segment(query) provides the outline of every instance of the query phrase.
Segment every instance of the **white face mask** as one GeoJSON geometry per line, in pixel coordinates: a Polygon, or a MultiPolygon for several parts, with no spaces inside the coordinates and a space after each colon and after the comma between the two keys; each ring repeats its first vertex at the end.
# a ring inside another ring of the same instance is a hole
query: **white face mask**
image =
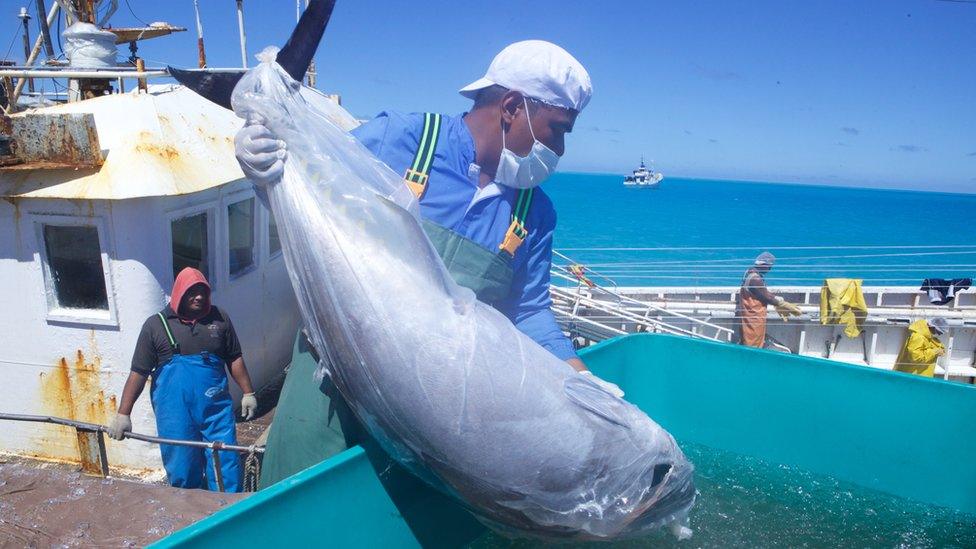
{"type": "Polygon", "coordinates": [[[540,142],[535,139],[528,113],[527,102],[524,97],[527,121],[534,143],[527,157],[520,157],[505,147],[505,132],[502,133],[502,141],[503,147],[494,179],[499,183],[512,188],[521,189],[533,188],[543,182],[553,173],[560,157],[556,153],[540,142]]]}

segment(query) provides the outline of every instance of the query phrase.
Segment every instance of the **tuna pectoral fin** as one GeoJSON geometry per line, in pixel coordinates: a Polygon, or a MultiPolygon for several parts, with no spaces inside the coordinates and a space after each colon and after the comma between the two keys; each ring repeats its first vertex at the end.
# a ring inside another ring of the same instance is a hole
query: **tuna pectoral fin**
{"type": "Polygon", "coordinates": [[[580,375],[571,375],[564,383],[564,392],[572,402],[609,422],[629,429],[626,421],[617,411],[623,406],[627,405],[595,383],[580,375]]]}

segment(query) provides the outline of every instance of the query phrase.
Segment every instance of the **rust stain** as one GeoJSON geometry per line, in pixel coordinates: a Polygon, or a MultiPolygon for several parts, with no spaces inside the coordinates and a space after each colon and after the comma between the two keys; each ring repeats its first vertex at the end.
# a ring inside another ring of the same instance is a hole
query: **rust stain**
{"type": "Polygon", "coordinates": [[[14,207],[13,224],[17,249],[16,250],[18,259],[23,257],[23,240],[21,232],[21,226],[22,214],[20,206],[21,200],[15,197],[6,197],[5,199],[14,207]]]}
{"type": "Polygon", "coordinates": [[[12,119],[17,156],[31,167],[38,168],[50,164],[62,166],[91,167],[101,165],[103,161],[93,117],[89,114],[46,114],[40,115],[29,114],[12,119]]]}
{"type": "Polygon", "coordinates": [[[179,151],[174,146],[159,144],[142,142],[135,145],[135,151],[151,154],[159,157],[165,160],[170,161],[177,159],[180,155],[179,151]]]}
{"type": "Polygon", "coordinates": [[[100,384],[100,356],[94,354],[89,360],[79,348],[72,357],[61,357],[52,371],[41,374],[41,403],[49,414],[76,420],[102,424],[106,424],[116,408],[116,395],[106,395],[100,384]]]}

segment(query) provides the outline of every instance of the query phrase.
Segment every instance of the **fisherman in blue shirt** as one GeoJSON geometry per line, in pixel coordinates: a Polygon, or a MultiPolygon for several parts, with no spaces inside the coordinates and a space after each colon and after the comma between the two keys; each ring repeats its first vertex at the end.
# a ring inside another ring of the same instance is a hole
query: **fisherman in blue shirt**
{"type": "MultiPolygon", "coordinates": [[[[536,187],[551,175],[565,150],[564,138],[591,97],[592,89],[588,71],[573,57],[557,45],[536,39],[510,44],[495,57],[484,76],[461,89],[459,93],[475,101],[471,111],[460,116],[386,112],[350,132],[395,172],[403,174],[407,185],[418,197],[424,228],[456,282],[473,290],[479,299],[501,311],[524,333],[584,375],[591,375],[552,316],[549,290],[553,235],[557,217],[550,198],[536,187]]],[[[258,187],[279,180],[286,155],[283,144],[265,126],[251,122],[240,131],[236,139],[237,157],[246,176],[258,187]]],[[[592,378],[613,393],[623,396],[618,386],[592,378]]]]}

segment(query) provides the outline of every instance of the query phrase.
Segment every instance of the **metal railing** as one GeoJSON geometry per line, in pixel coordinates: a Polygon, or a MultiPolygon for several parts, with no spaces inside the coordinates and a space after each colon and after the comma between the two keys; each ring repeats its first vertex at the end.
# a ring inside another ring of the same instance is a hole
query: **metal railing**
{"type": "MultiPolygon", "coordinates": [[[[108,432],[108,426],[53,416],[0,413],[0,420],[46,423],[75,428],[78,439],[80,461],[83,473],[104,477],[109,475],[109,466],[104,438],[104,434],[108,432]]],[[[229,451],[248,454],[248,461],[256,460],[256,455],[265,453],[265,447],[255,445],[245,446],[226,444],[219,441],[208,442],[173,439],[126,431],[123,437],[150,443],[192,447],[211,450],[215,481],[220,492],[224,492],[224,486],[219,451],[229,451]]]]}
{"type": "Polygon", "coordinates": [[[622,326],[632,323],[637,331],[650,331],[725,342],[732,341],[733,330],[701,319],[620,294],[616,283],[613,279],[575,262],[564,254],[554,251],[554,256],[580,268],[574,273],[567,265],[553,265],[551,271],[552,278],[572,282],[574,286],[551,285],[550,290],[553,299],[553,310],[558,319],[572,334],[581,335],[590,340],[595,341],[628,333],[622,326]],[[592,278],[599,278],[607,281],[606,285],[595,283],[592,278]],[[597,299],[593,294],[601,294],[602,299],[597,299]]]}

